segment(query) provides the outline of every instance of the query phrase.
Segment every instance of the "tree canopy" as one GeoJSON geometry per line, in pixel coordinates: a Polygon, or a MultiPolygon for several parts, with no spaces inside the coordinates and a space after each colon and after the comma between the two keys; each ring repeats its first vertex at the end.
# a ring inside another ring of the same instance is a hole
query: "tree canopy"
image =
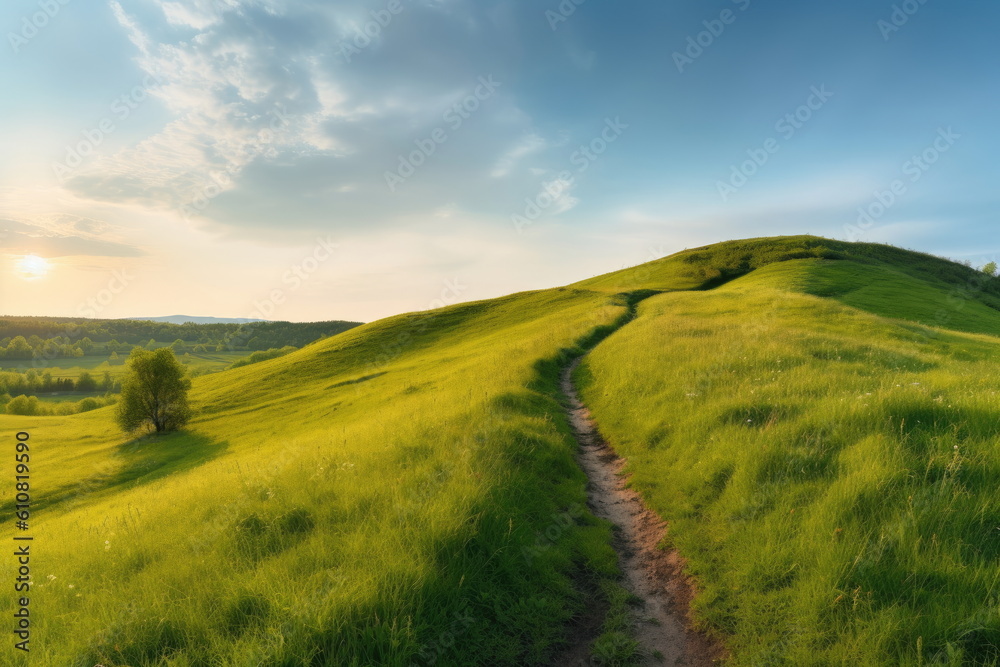
{"type": "Polygon", "coordinates": [[[191,414],[187,396],[191,383],[185,375],[185,370],[175,357],[173,351],[168,348],[149,350],[134,348],[127,361],[127,369],[122,384],[122,392],[117,407],[117,421],[123,430],[130,433],[141,429],[150,427],[157,432],[177,430],[189,421],[191,414]]]}

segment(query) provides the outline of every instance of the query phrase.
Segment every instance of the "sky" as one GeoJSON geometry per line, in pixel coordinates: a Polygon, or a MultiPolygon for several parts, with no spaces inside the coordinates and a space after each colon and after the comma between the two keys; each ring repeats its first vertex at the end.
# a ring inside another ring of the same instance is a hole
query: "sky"
{"type": "Polygon", "coordinates": [[[300,321],[372,319],[459,302],[566,284],[693,247],[736,238],[808,233],[839,239],[883,242],[981,264],[997,257],[997,174],[1000,51],[995,45],[1000,5],[992,0],[845,0],[835,3],[750,0],[602,2],[598,0],[185,0],[9,0],[0,11],[0,314],[122,318],[177,314],[300,321]]]}

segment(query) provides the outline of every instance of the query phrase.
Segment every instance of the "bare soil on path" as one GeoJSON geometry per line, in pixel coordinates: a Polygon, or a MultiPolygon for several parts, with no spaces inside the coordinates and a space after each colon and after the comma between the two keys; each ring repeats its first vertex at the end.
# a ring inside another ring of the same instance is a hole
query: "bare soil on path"
{"type": "MultiPolygon", "coordinates": [[[[691,629],[689,606],[694,592],[692,583],[683,573],[683,562],[676,551],[659,549],[668,526],[645,505],[636,492],[626,487],[626,480],[621,471],[625,463],[600,436],[586,407],[581,403],[572,381],[572,373],[579,363],[579,358],[563,371],[561,388],[567,400],[569,418],[579,444],[578,461],[588,477],[588,505],[594,515],[612,522],[617,528],[614,546],[619,555],[619,565],[624,575],[623,585],[642,602],[634,609],[636,636],[643,654],[640,665],[702,667],[712,666],[725,656],[722,648],[703,634],[691,629]]],[[[589,645],[597,636],[582,637],[557,663],[572,667],[596,664],[590,660],[589,645]]]]}

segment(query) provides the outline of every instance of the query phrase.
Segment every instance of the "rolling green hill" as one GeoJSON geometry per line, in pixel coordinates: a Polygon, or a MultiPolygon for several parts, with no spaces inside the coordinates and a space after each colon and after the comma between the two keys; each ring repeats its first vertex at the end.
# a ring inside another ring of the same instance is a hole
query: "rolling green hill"
{"type": "MultiPolygon", "coordinates": [[[[595,348],[577,372],[583,396],[608,440],[628,461],[632,484],[671,525],[670,540],[689,560],[689,568],[704,588],[695,605],[706,623],[727,637],[735,665],[991,665],[1000,663],[1000,609],[997,598],[1000,575],[1000,440],[1000,312],[993,309],[995,282],[965,267],[888,248],[855,247],[824,241],[816,257],[765,264],[708,292],[665,293],[644,301],[635,320],[595,348]]],[[[697,253],[709,267],[732,267],[730,243],[697,253]]],[[[771,254],[776,247],[762,240],[754,245],[771,254]]]]}
{"type": "MultiPolygon", "coordinates": [[[[63,417],[0,417],[0,433],[29,432],[33,448],[33,665],[86,666],[548,665],[587,606],[609,605],[617,570],[609,526],[582,510],[586,479],[573,460],[574,443],[557,397],[557,372],[571,357],[593,346],[576,376],[602,432],[628,461],[633,485],[670,524],[670,534],[699,582],[698,617],[727,643],[735,665],[994,664],[1000,655],[996,589],[1000,536],[998,427],[1000,283],[961,264],[885,246],[792,237],[732,242],[693,250],[569,286],[395,317],[346,331],[286,356],[195,379],[192,400],[197,417],[185,432],[130,441],[116,433],[109,408],[63,417]],[[629,305],[643,299],[628,324],[629,305]]],[[[13,502],[1,507],[8,542],[13,502]]],[[[13,559],[6,558],[0,576],[13,581],[13,559]]],[[[0,611],[10,618],[13,599],[5,596],[0,611]]]]}
{"type": "MultiPolygon", "coordinates": [[[[575,576],[609,577],[616,570],[607,527],[585,517],[564,527],[564,515],[583,501],[584,476],[574,465],[571,436],[535,365],[623,312],[607,295],[570,290],[552,290],[383,320],[328,339],[281,358],[196,379],[192,399],[198,416],[187,432],[129,442],[115,432],[108,409],[71,417],[0,418],[2,432],[28,431],[35,450],[34,586],[35,640],[31,665],[305,665],[528,664],[545,661],[561,637],[564,622],[585,604],[575,576]],[[553,524],[558,537],[526,555],[553,524]]],[[[11,527],[11,501],[4,505],[4,529],[11,527]]],[[[13,577],[10,559],[4,559],[2,577],[13,577]]]]}

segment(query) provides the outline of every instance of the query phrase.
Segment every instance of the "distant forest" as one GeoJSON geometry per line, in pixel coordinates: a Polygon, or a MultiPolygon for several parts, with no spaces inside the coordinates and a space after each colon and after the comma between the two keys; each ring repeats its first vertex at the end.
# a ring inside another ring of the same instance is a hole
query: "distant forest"
{"type": "Polygon", "coordinates": [[[41,317],[0,316],[0,359],[15,360],[70,358],[92,354],[98,349],[106,353],[126,353],[134,346],[149,346],[154,343],[174,344],[175,348],[187,348],[194,352],[231,351],[235,350],[260,351],[289,346],[301,347],[322,338],[334,335],[358,326],[357,322],[333,321],[310,323],[273,322],[196,324],[190,323],[181,324],[136,320],[113,320],[41,317]]]}

